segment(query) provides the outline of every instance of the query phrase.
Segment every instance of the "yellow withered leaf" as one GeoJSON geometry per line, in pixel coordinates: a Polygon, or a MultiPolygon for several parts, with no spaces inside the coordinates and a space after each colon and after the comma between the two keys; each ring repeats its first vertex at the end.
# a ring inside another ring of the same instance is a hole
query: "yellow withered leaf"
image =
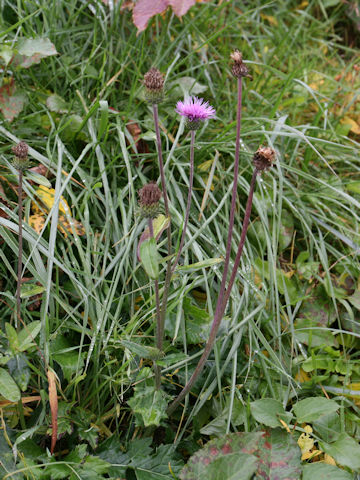
{"type": "Polygon", "coordinates": [[[29,216],[28,222],[31,227],[39,234],[40,234],[44,226],[45,222],[45,217],[40,213],[36,213],[34,214],[29,216]]]}
{"type": "MultiPolygon", "coordinates": [[[[39,202],[42,208],[40,208],[34,200],[31,205],[32,214],[29,218],[29,225],[40,235],[45,223],[45,219],[44,210],[50,211],[54,204],[55,198],[55,190],[41,185],[36,191],[39,202]]],[[[71,234],[75,233],[80,236],[85,234],[85,230],[82,224],[72,217],[71,210],[65,198],[61,195],[59,203],[59,208],[58,229],[63,233],[66,238],[67,232],[71,234]]]]}
{"type": "MultiPolygon", "coordinates": [[[[55,198],[55,190],[51,188],[48,188],[42,185],[36,191],[36,193],[43,205],[49,210],[53,207],[55,198]]],[[[59,212],[71,216],[71,210],[67,202],[62,195],[59,202],[59,212]]]]}
{"type": "Polygon", "coordinates": [[[336,466],[336,462],[333,457],[332,457],[326,453],[325,452],[323,462],[330,465],[336,466]]]}
{"type": "Polygon", "coordinates": [[[350,131],[355,134],[360,135],[360,125],[354,120],[350,117],[349,116],[345,116],[342,120],[341,118],[341,123],[344,124],[351,126],[350,131]]]}

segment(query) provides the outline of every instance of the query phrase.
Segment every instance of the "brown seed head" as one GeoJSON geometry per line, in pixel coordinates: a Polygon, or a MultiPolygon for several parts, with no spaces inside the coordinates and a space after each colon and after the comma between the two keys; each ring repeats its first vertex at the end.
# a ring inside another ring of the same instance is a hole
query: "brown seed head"
{"type": "Polygon", "coordinates": [[[253,159],[253,163],[256,169],[260,172],[267,170],[270,168],[275,160],[276,154],[274,150],[272,148],[268,147],[262,147],[261,145],[254,155],[253,159]]]}
{"type": "Polygon", "coordinates": [[[139,197],[139,202],[140,206],[151,206],[158,203],[162,195],[162,193],[156,183],[152,182],[150,183],[145,185],[138,191],[139,197]]]}
{"type": "Polygon", "coordinates": [[[243,63],[243,59],[242,54],[239,50],[236,49],[235,51],[231,53],[230,57],[234,62],[231,69],[232,73],[236,78],[247,77],[251,79],[252,81],[252,76],[250,75],[248,67],[243,63]]]}
{"type": "Polygon", "coordinates": [[[164,80],[163,75],[159,70],[155,68],[151,68],[144,76],[144,84],[145,86],[149,91],[156,92],[162,91],[164,86],[164,80]]]}
{"type": "Polygon", "coordinates": [[[28,150],[29,148],[26,142],[22,141],[21,142],[17,144],[18,145],[12,147],[12,151],[15,155],[18,158],[23,160],[27,159],[28,155],[28,150]]]}

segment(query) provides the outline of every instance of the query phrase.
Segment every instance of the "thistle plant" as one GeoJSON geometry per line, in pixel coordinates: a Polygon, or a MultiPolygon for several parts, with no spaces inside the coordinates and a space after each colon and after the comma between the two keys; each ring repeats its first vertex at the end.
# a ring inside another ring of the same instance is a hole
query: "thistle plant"
{"type": "Polygon", "coordinates": [[[163,76],[159,70],[155,68],[151,68],[144,76],[145,95],[147,100],[152,106],[153,115],[156,137],[156,141],[159,167],[162,191],[164,200],[165,214],[169,220],[167,228],[167,242],[168,258],[165,281],[158,330],[158,341],[157,346],[161,352],[163,349],[164,324],[165,322],[166,308],[171,276],[171,253],[172,249],[171,236],[171,227],[168,196],[167,193],[164,166],[163,160],[161,140],[159,122],[158,105],[164,98],[164,80],[163,76]]]}
{"type": "Polygon", "coordinates": [[[215,313],[208,340],[203,353],[191,377],[186,385],[174,401],[170,405],[166,411],[169,416],[177,407],[184,398],[189,392],[202,371],[215,343],[217,333],[227,306],[240,262],[241,256],[245,242],[247,231],[249,224],[252,206],[253,196],[255,188],[257,175],[271,167],[275,157],[275,151],[268,147],[260,147],[253,157],[254,168],[250,184],[249,192],[246,206],[241,235],[233,267],[228,285],[223,293],[220,291],[217,302],[215,313]]]}
{"type": "Polygon", "coordinates": [[[187,226],[189,218],[193,186],[194,170],[194,158],[195,136],[196,132],[200,127],[202,122],[215,116],[215,109],[202,99],[196,97],[192,97],[187,100],[177,102],[176,111],[179,115],[186,117],[186,126],[190,131],[191,135],[190,154],[190,166],[189,185],[187,203],[181,238],[177,254],[171,268],[171,273],[173,273],[177,265],[181,254],[185,239],[187,226]]]}
{"type": "Polygon", "coordinates": [[[21,320],[21,294],[22,272],[23,241],[22,222],[22,206],[23,184],[23,172],[29,167],[28,156],[28,146],[23,140],[11,149],[15,156],[12,162],[13,166],[18,170],[18,220],[19,236],[18,259],[17,287],[16,290],[17,316],[15,324],[17,325],[17,319],[21,320]]]}
{"type": "MultiPolygon", "coordinates": [[[[154,238],[153,220],[159,213],[159,203],[162,193],[156,183],[151,182],[140,189],[138,193],[139,197],[140,214],[142,218],[146,218],[148,221],[149,234],[150,240],[154,238]]],[[[159,285],[156,277],[154,281],[155,298],[156,306],[156,343],[157,347],[161,352],[162,348],[162,340],[160,336],[161,332],[161,313],[160,308],[159,285]]],[[[160,369],[155,363],[154,366],[156,388],[159,389],[161,382],[161,374],[160,369]]]]}

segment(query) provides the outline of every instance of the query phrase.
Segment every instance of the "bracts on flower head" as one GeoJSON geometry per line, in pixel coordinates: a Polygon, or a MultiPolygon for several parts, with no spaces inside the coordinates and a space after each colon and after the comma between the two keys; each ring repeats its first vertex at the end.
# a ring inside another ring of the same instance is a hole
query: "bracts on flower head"
{"type": "Polygon", "coordinates": [[[139,199],[140,213],[143,218],[155,218],[159,213],[159,202],[162,195],[161,191],[155,182],[151,182],[145,185],[138,191],[139,199]]]}
{"type": "Polygon", "coordinates": [[[17,144],[17,145],[12,147],[12,152],[14,153],[15,157],[12,162],[13,166],[18,170],[23,170],[27,169],[29,165],[28,158],[28,152],[29,148],[26,142],[22,141],[17,144]]]}
{"type": "Polygon", "coordinates": [[[275,160],[276,155],[275,151],[271,148],[269,147],[265,147],[261,146],[255,153],[253,159],[253,164],[258,171],[261,172],[265,170],[268,170],[273,164],[275,160]]]}
{"type": "Polygon", "coordinates": [[[143,83],[145,87],[145,95],[148,102],[153,104],[162,103],[164,96],[164,81],[163,74],[157,69],[153,67],[144,75],[143,83]]]}
{"type": "Polygon", "coordinates": [[[239,78],[244,77],[248,77],[252,81],[252,77],[250,73],[248,68],[243,61],[242,53],[238,50],[236,49],[230,56],[231,58],[234,62],[232,66],[232,73],[235,77],[239,78]]]}
{"type": "Polygon", "coordinates": [[[186,125],[189,130],[196,130],[200,128],[201,122],[214,117],[216,112],[215,109],[201,98],[195,97],[191,97],[184,101],[178,101],[175,109],[178,114],[182,116],[186,117],[187,121],[186,125]]]}

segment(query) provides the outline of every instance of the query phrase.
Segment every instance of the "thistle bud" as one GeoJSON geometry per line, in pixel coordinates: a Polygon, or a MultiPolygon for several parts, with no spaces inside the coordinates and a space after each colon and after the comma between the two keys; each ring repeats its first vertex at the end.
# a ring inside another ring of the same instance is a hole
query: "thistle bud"
{"type": "Polygon", "coordinates": [[[231,58],[234,62],[232,66],[232,74],[237,78],[247,77],[251,79],[252,81],[252,76],[250,75],[248,67],[243,63],[242,53],[238,50],[236,49],[230,56],[231,58]]]}
{"type": "Polygon", "coordinates": [[[150,183],[145,185],[138,191],[139,199],[140,213],[143,218],[155,218],[159,213],[159,202],[162,195],[161,191],[155,182],[150,183]]]}
{"type": "Polygon", "coordinates": [[[153,104],[162,103],[164,96],[164,81],[163,74],[159,70],[155,68],[151,68],[144,76],[143,82],[145,87],[145,95],[148,102],[153,104]]]}
{"type": "Polygon", "coordinates": [[[18,170],[24,170],[28,168],[29,167],[28,156],[28,150],[29,148],[26,142],[22,141],[21,142],[17,144],[18,145],[12,147],[12,151],[15,155],[15,157],[12,162],[14,167],[18,170]]]}
{"type": "Polygon", "coordinates": [[[261,173],[261,172],[269,169],[272,165],[275,160],[276,153],[275,152],[272,148],[268,147],[262,147],[261,145],[254,155],[253,160],[253,164],[257,170],[261,173]]]}

